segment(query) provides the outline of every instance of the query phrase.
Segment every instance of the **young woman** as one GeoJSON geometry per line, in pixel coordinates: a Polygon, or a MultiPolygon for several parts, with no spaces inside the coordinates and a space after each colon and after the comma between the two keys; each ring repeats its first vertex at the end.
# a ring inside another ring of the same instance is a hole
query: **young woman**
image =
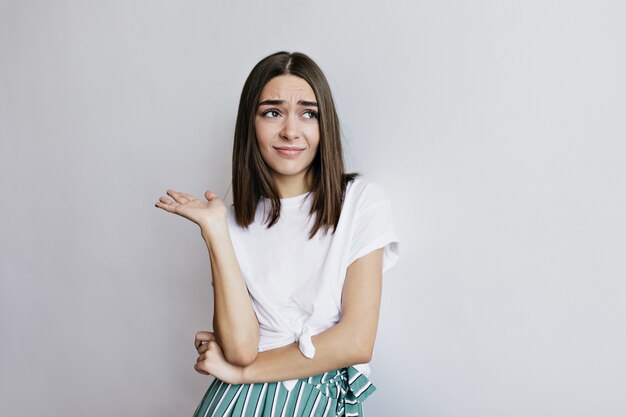
{"type": "Polygon", "coordinates": [[[280,52],[264,58],[254,67],[243,88],[236,123],[232,166],[233,206],[229,209],[215,193],[207,190],[204,201],[184,193],[171,190],[156,203],[157,207],[184,217],[198,224],[210,257],[214,290],[213,332],[203,331],[196,334],[195,343],[198,355],[195,371],[216,377],[196,411],[195,416],[362,416],[361,402],[375,389],[367,377],[377,329],[383,272],[394,264],[398,255],[398,242],[393,229],[390,204],[379,186],[344,171],[339,124],[328,82],[319,67],[305,54],[280,52]]]}

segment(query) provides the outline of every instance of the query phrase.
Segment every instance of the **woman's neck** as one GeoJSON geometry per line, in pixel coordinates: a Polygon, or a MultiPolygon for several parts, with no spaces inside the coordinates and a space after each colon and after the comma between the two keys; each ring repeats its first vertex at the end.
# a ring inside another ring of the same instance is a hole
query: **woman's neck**
{"type": "Polygon", "coordinates": [[[287,176],[283,175],[274,175],[273,178],[281,198],[288,198],[300,195],[310,191],[310,173],[306,172],[298,175],[291,175],[287,176]]]}

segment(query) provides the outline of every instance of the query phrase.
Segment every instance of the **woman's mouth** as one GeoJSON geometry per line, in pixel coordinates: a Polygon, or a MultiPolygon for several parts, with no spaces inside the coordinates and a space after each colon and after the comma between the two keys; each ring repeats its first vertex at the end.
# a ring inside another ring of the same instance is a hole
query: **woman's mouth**
{"type": "Polygon", "coordinates": [[[303,152],[306,148],[290,147],[274,147],[274,148],[280,155],[285,156],[296,156],[303,152]]]}

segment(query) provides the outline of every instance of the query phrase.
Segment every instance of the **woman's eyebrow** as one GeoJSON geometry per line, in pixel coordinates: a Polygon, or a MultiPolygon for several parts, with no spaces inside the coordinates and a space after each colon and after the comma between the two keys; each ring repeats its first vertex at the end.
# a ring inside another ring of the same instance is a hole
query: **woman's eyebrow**
{"type": "MultiPolygon", "coordinates": [[[[258,104],[259,106],[266,105],[281,105],[285,103],[285,100],[277,99],[269,99],[267,100],[262,101],[258,104]]],[[[311,106],[318,107],[318,106],[317,102],[313,101],[305,100],[299,100],[297,104],[299,105],[306,106],[311,106]]]]}

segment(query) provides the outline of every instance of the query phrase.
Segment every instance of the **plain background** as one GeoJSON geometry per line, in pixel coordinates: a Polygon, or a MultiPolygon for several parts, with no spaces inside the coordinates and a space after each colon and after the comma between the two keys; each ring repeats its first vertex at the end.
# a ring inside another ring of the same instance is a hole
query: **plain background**
{"type": "Polygon", "coordinates": [[[193,333],[211,326],[210,266],[196,226],[154,208],[153,203],[170,187],[200,195],[207,187],[224,195],[230,181],[230,157],[237,102],[246,76],[259,59],[277,50],[304,51],[316,59],[329,78],[341,118],[348,166],[383,184],[392,200],[402,253],[399,263],[385,277],[383,308],[372,376],[379,389],[366,403],[367,416],[484,417],[626,416],[626,25],[626,7],[622,1],[292,1],[55,1],[1,0],[0,5],[0,256],[0,414],[4,416],[190,416],[210,381],[194,371],[193,333]]]}

